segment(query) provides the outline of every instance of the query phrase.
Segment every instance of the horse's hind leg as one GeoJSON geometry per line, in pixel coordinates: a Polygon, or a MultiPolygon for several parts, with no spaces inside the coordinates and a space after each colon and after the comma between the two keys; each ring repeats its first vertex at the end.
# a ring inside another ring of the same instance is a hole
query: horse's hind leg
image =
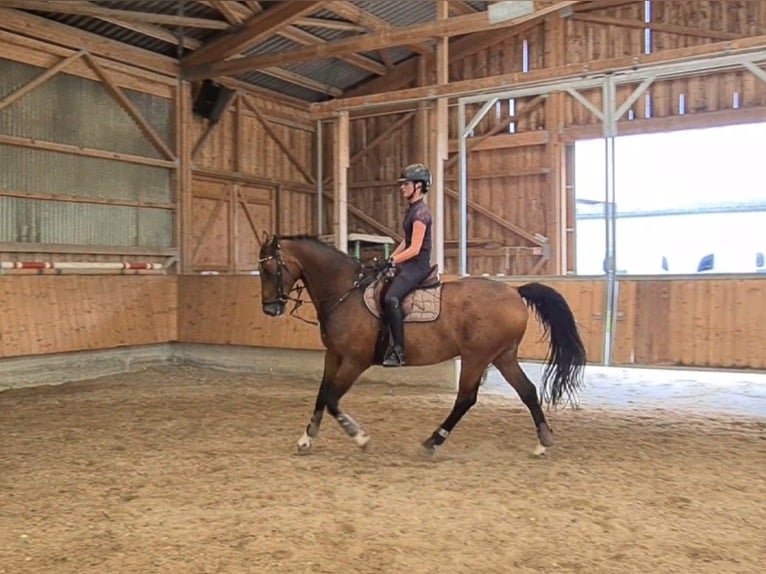
{"type": "Polygon", "coordinates": [[[307,454],[311,451],[312,445],[312,440],[318,436],[326,404],[325,401],[325,389],[329,381],[335,378],[340,363],[340,359],[337,355],[333,354],[328,351],[325,355],[323,375],[317,395],[314,410],[311,419],[297,443],[298,452],[302,454],[307,454]]]}
{"type": "Polygon", "coordinates": [[[433,454],[438,446],[442,445],[457,424],[477,401],[477,396],[483,373],[488,363],[466,360],[464,357],[461,367],[458,392],[452,410],[439,428],[427,439],[421,444],[428,454],[433,454]]]}
{"type": "Polygon", "coordinates": [[[501,354],[493,363],[507,381],[517,392],[522,401],[528,408],[533,419],[537,432],[539,443],[535,449],[534,453],[539,456],[545,453],[545,448],[554,444],[553,435],[547,423],[538,398],[536,388],[526,375],[519,365],[516,350],[514,349],[501,354]]]}

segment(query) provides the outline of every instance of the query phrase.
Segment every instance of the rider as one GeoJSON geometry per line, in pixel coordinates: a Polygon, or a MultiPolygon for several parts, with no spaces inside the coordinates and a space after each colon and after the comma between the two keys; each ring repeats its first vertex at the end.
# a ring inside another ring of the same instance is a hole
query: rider
{"type": "Polygon", "coordinates": [[[431,268],[432,232],[432,215],[424,200],[424,196],[429,190],[432,180],[431,171],[424,164],[411,164],[403,169],[398,181],[402,195],[410,203],[403,221],[404,238],[391,255],[389,262],[392,266],[399,269],[388,290],[384,299],[385,309],[385,320],[392,334],[393,343],[387,350],[382,363],[383,366],[401,366],[405,364],[404,351],[403,318],[401,307],[401,300],[429,275],[431,268]]]}

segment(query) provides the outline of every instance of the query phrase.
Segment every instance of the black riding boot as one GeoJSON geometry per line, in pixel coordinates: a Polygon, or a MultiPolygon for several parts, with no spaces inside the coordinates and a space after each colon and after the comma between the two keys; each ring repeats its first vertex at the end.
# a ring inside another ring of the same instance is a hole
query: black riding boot
{"type": "Polygon", "coordinates": [[[382,363],[383,367],[390,367],[401,366],[405,365],[404,348],[403,321],[403,314],[398,301],[392,301],[386,305],[386,321],[391,333],[393,340],[393,345],[387,350],[382,363]]]}

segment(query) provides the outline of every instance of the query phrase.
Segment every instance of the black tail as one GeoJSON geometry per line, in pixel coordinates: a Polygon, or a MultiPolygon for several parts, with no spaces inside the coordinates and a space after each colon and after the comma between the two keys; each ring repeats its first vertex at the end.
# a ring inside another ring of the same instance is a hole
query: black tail
{"type": "Polygon", "coordinates": [[[573,406],[577,403],[576,396],[582,385],[582,371],[587,361],[585,348],[578,332],[574,316],[568,304],[562,295],[551,287],[538,283],[529,283],[519,287],[518,292],[535,312],[538,319],[543,325],[545,334],[550,336],[550,342],[541,384],[541,399],[555,407],[565,395],[573,406]]]}

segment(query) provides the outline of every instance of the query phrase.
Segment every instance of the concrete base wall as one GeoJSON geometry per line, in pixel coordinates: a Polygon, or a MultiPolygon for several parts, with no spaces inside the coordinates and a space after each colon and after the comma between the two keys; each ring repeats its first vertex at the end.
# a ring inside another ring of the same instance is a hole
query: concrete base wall
{"type": "MultiPolygon", "coordinates": [[[[18,358],[0,359],[0,391],[13,388],[58,384],[127,372],[163,365],[191,365],[211,368],[251,372],[255,374],[275,374],[315,379],[319,384],[323,368],[323,351],[270,349],[242,346],[181,343],[164,344],[18,358]]],[[[379,367],[372,367],[362,374],[360,381],[376,381],[392,383],[420,384],[452,389],[455,385],[458,362],[450,360],[433,366],[386,369],[379,367]]]]}

